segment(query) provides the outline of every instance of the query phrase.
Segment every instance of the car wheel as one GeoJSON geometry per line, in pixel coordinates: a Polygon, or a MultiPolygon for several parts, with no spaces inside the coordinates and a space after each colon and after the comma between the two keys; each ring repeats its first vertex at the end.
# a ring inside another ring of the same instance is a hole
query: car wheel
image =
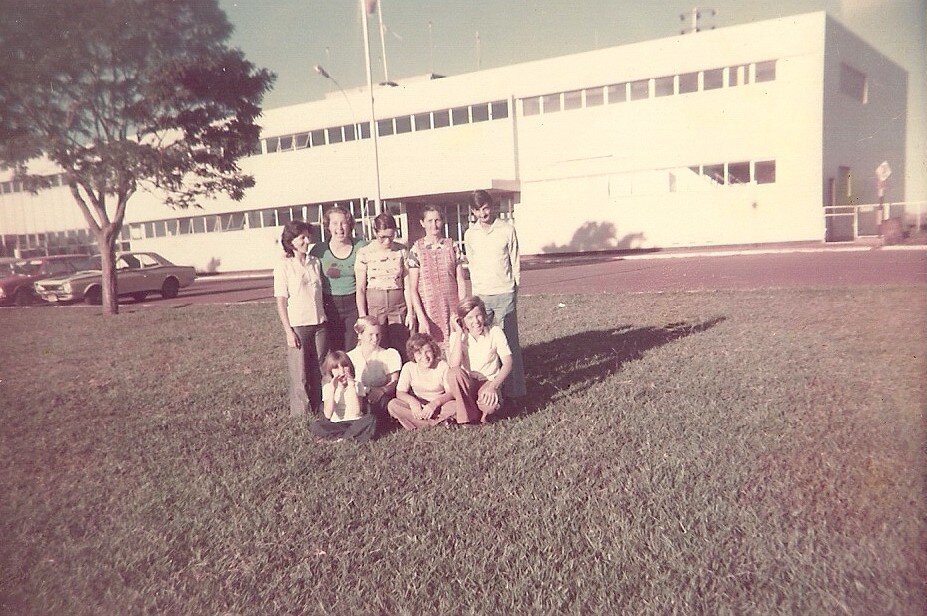
{"type": "Polygon", "coordinates": [[[148,294],[149,293],[144,291],[142,292],[137,292],[132,294],[133,299],[137,302],[143,302],[146,298],[148,294]]]}
{"type": "Polygon", "coordinates": [[[16,306],[30,306],[33,302],[33,295],[27,288],[21,288],[17,290],[14,296],[14,302],[16,306]]]}
{"type": "Polygon", "coordinates": [[[170,299],[174,298],[178,295],[179,287],[179,283],[177,279],[173,278],[169,278],[164,281],[161,290],[161,296],[166,299],[170,299]]]}
{"type": "Polygon", "coordinates": [[[102,304],[102,289],[99,287],[92,287],[87,289],[84,296],[84,302],[89,305],[98,305],[102,304]]]}

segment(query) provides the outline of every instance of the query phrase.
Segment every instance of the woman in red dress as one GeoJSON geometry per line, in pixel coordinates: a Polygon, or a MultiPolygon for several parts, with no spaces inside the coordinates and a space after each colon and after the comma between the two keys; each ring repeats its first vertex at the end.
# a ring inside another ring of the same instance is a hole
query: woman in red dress
{"type": "Polygon", "coordinates": [[[433,206],[426,206],[422,213],[421,224],[425,231],[425,236],[415,242],[409,250],[408,262],[412,300],[418,323],[418,332],[430,335],[442,348],[446,348],[450,330],[450,320],[455,311],[460,299],[467,296],[461,255],[454,241],[444,235],[444,221],[441,212],[433,206]]]}

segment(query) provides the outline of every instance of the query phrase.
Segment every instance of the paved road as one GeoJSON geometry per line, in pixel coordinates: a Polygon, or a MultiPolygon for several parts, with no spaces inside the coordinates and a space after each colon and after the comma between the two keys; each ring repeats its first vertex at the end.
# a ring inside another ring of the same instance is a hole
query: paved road
{"type": "MultiPolygon", "coordinates": [[[[927,283],[927,249],[921,250],[869,250],[715,256],[691,255],[668,258],[610,258],[593,262],[571,263],[569,258],[549,263],[537,263],[522,273],[522,294],[616,293],[728,289],[818,287],[839,287],[869,285],[922,285],[927,283]]],[[[163,300],[153,296],[143,305],[176,306],[205,303],[241,303],[272,300],[272,279],[268,274],[249,278],[202,277],[173,300],[163,300]]],[[[129,299],[122,302],[127,306],[138,305],[129,299]]]]}
{"type": "Polygon", "coordinates": [[[838,287],[868,285],[913,285],[927,283],[927,251],[902,251],[867,250],[865,251],[768,254],[748,254],[725,256],[693,256],[653,259],[630,259],[573,266],[566,265],[524,272],[522,294],[553,293],[644,292],[725,289],[820,287],[838,287]]]}
{"type": "MultiPolygon", "coordinates": [[[[927,283],[927,250],[904,251],[867,250],[863,251],[769,254],[748,254],[725,256],[691,256],[668,258],[622,259],[576,264],[565,262],[547,264],[523,272],[521,293],[525,294],[683,291],[721,289],[820,287],[836,287],[870,285],[914,285],[927,283]]],[[[158,303],[243,302],[265,300],[272,298],[272,278],[262,277],[243,280],[224,280],[200,279],[176,299],[158,303]]]]}

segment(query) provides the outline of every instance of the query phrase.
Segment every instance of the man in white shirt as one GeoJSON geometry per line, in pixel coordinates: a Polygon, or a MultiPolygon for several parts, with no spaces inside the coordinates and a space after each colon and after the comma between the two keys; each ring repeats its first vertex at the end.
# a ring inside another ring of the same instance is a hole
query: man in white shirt
{"type": "Polygon", "coordinates": [[[477,220],[465,232],[464,240],[473,294],[483,301],[492,320],[492,324],[502,328],[512,355],[512,371],[504,383],[503,392],[506,398],[519,398],[526,394],[523,362],[519,339],[517,316],[517,290],[520,280],[520,270],[518,240],[514,226],[498,218],[493,197],[486,190],[476,190],[471,197],[471,213],[477,220]]]}

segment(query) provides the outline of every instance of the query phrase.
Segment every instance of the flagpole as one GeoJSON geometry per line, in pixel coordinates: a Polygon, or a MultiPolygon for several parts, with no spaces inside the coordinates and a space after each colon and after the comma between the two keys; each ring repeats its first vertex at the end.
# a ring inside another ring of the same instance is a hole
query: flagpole
{"type": "Polygon", "coordinates": [[[383,20],[382,7],[382,0],[377,0],[377,7],[379,27],[384,76],[384,81],[389,83],[389,79],[385,41],[385,28],[383,20]]]}
{"type": "Polygon", "coordinates": [[[378,214],[382,212],[382,203],[378,146],[378,134],[375,116],[374,94],[371,67],[369,34],[368,25],[368,10],[374,8],[370,5],[377,0],[360,0],[363,25],[366,75],[370,100],[370,130],[373,143],[374,157],[374,171],[376,186],[375,213],[378,214]]]}

